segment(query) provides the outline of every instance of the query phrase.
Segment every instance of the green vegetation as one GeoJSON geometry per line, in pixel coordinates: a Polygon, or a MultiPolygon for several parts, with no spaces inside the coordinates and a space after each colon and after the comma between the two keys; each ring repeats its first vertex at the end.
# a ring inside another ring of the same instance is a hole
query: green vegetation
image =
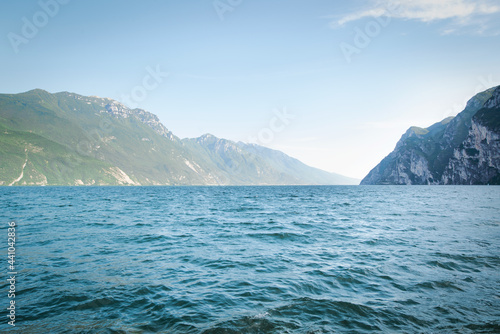
{"type": "Polygon", "coordinates": [[[207,135],[196,139],[181,140],[166,129],[156,116],[140,109],[130,109],[116,101],[109,99],[83,96],[66,92],[52,94],[39,89],[20,94],[0,94],[0,185],[103,185],[225,185],[278,184],[355,184],[357,181],[309,167],[279,152],[237,143],[207,135]]]}
{"type": "Polygon", "coordinates": [[[483,125],[498,132],[500,132],[500,110],[499,108],[495,108],[487,109],[484,108],[480,110],[474,115],[474,119],[476,120],[483,125]]]}

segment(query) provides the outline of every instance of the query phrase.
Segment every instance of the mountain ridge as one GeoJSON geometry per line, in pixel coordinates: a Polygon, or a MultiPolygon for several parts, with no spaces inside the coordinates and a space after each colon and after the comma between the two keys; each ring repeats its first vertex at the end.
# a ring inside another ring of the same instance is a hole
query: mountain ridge
{"type": "Polygon", "coordinates": [[[39,88],[27,92],[16,94],[0,94],[0,152],[3,158],[0,162],[0,185],[221,185],[278,185],[301,184],[358,184],[357,180],[326,172],[308,166],[280,152],[260,147],[256,150],[252,145],[220,138],[207,134],[194,138],[179,139],[154,114],[139,108],[132,109],[113,99],[94,96],[85,96],[70,92],[50,93],[39,88]],[[288,161],[293,167],[285,168],[288,161]]]}

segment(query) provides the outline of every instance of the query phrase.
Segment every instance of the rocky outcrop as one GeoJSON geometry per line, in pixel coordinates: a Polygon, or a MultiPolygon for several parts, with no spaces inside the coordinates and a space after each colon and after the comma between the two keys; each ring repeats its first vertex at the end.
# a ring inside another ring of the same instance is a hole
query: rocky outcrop
{"type": "Polygon", "coordinates": [[[149,112],[142,109],[130,109],[118,102],[110,99],[110,103],[105,105],[106,111],[110,114],[123,118],[134,117],[143,123],[151,128],[157,133],[164,137],[169,139],[178,141],[179,139],[172,134],[161,122],[159,118],[155,115],[149,112]]]}
{"type": "Polygon", "coordinates": [[[393,151],[362,180],[361,185],[386,184],[411,185],[448,184],[500,184],[500,111],[499,107],[500,95],[500,85],[478,94],[469,101],[464,111],[453,118],[448,118],[425,129],[414,127],[410,128],[402,137],[393,151]]]}
{"type": "Polygon", "coordinates": [[[132,109],[117,101],[109,98],[103,98],[96,96],[84,96],[73,93],[63,92],[61,93],[53,94],[56,96],[60,95],[74,99],[92,105],[101,107],[100,113],[105,113],[117,118],[127,118],[132,117],[137,119],[151,128],[157,133],[173,141],[179,141],[179,139],[161,123],[160,119],[154,114],[139,108],[132,109]]]}
{"type": "Polygon", "coordinates": [[[453,155],[443,175],[442,180],[442,184],[500,184],[500,124],[499,120],[500,112],[500,89],[497,89],[491,99],[484,104],[484,108],[477,112],[471,121],[471,126],[467,137],[460,146],[454,149],[453,155]]]}

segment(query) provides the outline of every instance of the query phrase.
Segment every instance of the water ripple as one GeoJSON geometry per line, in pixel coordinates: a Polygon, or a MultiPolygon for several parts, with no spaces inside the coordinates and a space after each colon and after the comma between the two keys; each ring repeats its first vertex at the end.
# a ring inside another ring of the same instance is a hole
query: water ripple
{"type": "MultiPolygon", "coordinates": [[[[15,220],[18,225],[18,280],[16,302],[19,306],[16,329],[1,322],[0,332],[27,333],[311,333],[500,333],[500,223],[500,187],[383,187],[37,187],[0,188],[1,221],[15,220]]],[[[8,290],[7,281],[1,281],[0,290],[8,290]]],[[[6,224],[0,228],[6,233],[6,224]]]]}

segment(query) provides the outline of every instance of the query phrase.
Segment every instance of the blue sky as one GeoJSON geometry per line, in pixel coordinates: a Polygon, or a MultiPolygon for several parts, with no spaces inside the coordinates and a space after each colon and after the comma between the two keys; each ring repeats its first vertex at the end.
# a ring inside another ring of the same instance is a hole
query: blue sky
{"type": "Polygon", "coordinates": [[[350,176],[361,178],[393,149],[400,136],[412,125],[425,127],[462,110],[467,99],[477,92],[500,83],[500,2],[492,0],[339,1],[335,0],[219,0],[163,1],[25,0],[0,3],[0,93],[16,93],[38,88],[54,92],[64,91],[114,98],[157,114],[165,125],[181,138],[198,136],[207,133],[237,141],[251,141],[280,150],[313,166],[350,176]]]}

